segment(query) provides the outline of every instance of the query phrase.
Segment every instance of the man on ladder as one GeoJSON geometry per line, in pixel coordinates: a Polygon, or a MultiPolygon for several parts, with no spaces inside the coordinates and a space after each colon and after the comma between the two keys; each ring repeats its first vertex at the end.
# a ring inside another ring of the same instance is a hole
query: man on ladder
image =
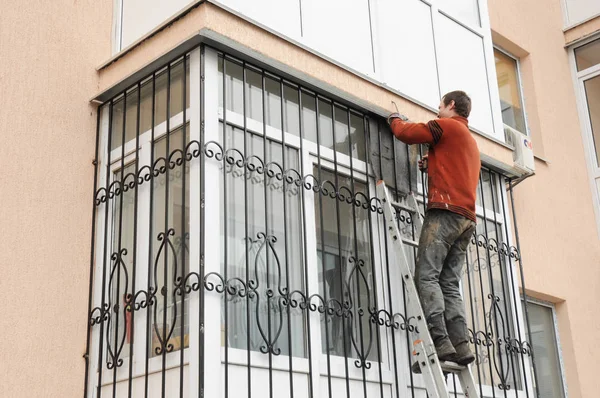
{"type": "MultiPolygon", "coordinates": [[[[464,366],[473,362],[475,358],[468,345],[468,334],[465,311],[459,287],[466,250],[476,226],[475,204],[481,164],[478,147],[468,128],[468,119],[471,109],[471,101],[468,95],[462,91],[453,91],[444,96],[439,105],[438,119],[423,123],[411,123],[404,121],[397,112],[388,116],[388,122],[395,137],[406,144],[429,144],[429,152],[419,163],[420,170],[428,173],[428,195],[427,210],[420,235],[414,279],[430,334],[437,352],[439,361],[452,361],[464,366]]],[[[412,370],[419,372],[419,364],[415,363],[412,370]]]]}

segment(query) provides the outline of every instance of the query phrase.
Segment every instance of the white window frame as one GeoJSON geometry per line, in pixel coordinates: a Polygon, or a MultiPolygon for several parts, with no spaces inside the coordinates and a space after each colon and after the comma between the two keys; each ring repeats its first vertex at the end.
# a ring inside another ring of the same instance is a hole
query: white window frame
{"type": "Polygon", "coordinates": [[[572,22],[569,13],[568,0],[562,0],[560,1],[563,18],[563,32],[565,32],[579,26],[584,24],[600,16],[600,13],[590,15],[583,19],[578,21],[572,22]]]}
{"type": "MultiPolygon", "coordinates": [[[[563,390],[563,394],[565,398],[568,398],[568,390],[564,360],[561,343],[555,304],[551,302],[546,301],[529,296],[522,296],[520,300],[526,304],[524,305],[532,304],[537,305],[551,309],[553,323],[553,327],[557,348],[557,354],[559,361],[559,369],[562,382],[563,390]]],[[[531,342],[531,346],[533,350],[533,342],[531,342]]]]}
{"type": "MultiPolygon", "coordinates": [[[[526,131],[520,132],[526,135],[526,136],[531,137],[528,118],[527,113],[523,87],[522,82],[522,76],[520,62],[520,58],[513,55],[498,45],[494,45],[494,49],[500,52],[506,56],[512,59],[516,62],[516,68],[517,84],[521,108],[523,112],[524,122],[526,131]]],[[[500,101],[500,97],[498,95],[498,101],[500,101]]],[[[496,86],[498,84],[496,79],[496,86]]]]}
{"type": "MultiPolygon", "coordinates": [[[[501,142],[505,142],[505,140],[497,82],[493,50],[494,46],[492,38],[489,16],[487,0],[476,0],[478,10],[479,26],[470,22],[465,21],[460,18],[453,12],[445,9],[444,5],[448,3],[441,0],[420,0],[430,8],[432,23],[432,32],[436,63],[436,71],[439,67],[440,51],[437,38],[439,34],[440,17],[445,16],[460,26],[478,37],[482,40],[484,61],[486,66],[489,99],[492,119],[491,123],[493,131],[486,132],[470,127],[479,134],[496,139],[501,142]]],[[[378,47],[376,44],[373,49],[374,52],[375,66],[376,71],[374,77],[383,84],[385,89],[390,90],[389,86],[385,85],[379,72],[382,70],[381,63],[381,58],[378,54],[378,47]]],[[[406,95],[398,90],[391,89],[393,91],[436,112],[436,107],[425,105],[420,101],[416,101],[406,95]]],[[[373,42],[378,43],[378,36],[377,29],[371,29],[372,38],[373,42]]],[[[441,87],[438,73],[436,77],[438,88],[438,92],[440,97],[446,93],[441,93],[441,87]]]]}
{"type": "MultiPolygon", "coordinates": [[[[146,268],[147,261],[140,261],[143,256],[147,258],[149,243],[148,237],[150,221],[148,212],[140,212],[140,208],[149,207],[150,195],[149,184],[143,187],[138,187],[138,209],[137,236],[138,266],[136,270],[136,290],[146,290],[149,275],[146,268]]],[[[136,312],[134,319],[135,324],[133,340],[139,342],[134,347],[134,369],[133,378],[145,375],[145,345],[140,344],[139,341],[146,341],[146,311],[141,310],[136,312]]],[[[118,196],[107,202],[109,215],[106,225],[109,231],[109,238],[108,242],[109,249],[106,253],[107,272],[109,272],[112,261],[109,256],[115,251],[112,245],[113,218],[121,196],[118,196]]],[[[152,147],[152,130],[140,134],[138,155],[140,159],[140,165],[149,164],[152,147]]],[[[114,181],[113,177],[121,168],[121,145],[111,151],[111,162],[110,169],[111,175],[110,184],[114,181]]],[[[135,163],[135,138],[125,143],[124,168],[135,163]]],[[[121,357],[125,363],[119,368],[117,380],[128,378],[129,352],[124,350],[121,357]]],[[[162,368],[162,357],[160,356],[149,357],[149,374],[160,372],[162,368]]],[[[166,354],[166,364],[167,368],[178,366],[180,359],[180,354],[178,350],[166,354]]],[[[183,112],[170,117],[170,130],[175,131],[183,126],[182,122],[183,112]]],[[[166,137],[166,121],[155,127],[154,143],[166,137]]],[[[184,365],[189,364],[189,348],[184,348],[184,365]]],[[[105,385],[112,384],[112,379],[103,378],[105,385]]],[[[104,366],[103,374],[113,373],[104,366]]],[[[109,295],[107,278],[105,298],[109,295]]],[[[186,301],[190,300],[190,296],[186,296],[186,301]]],[[[132,256],[132,250],[127,255],[132,256]]],[[[152,326],[149,333],[153,333],[152,326]]],[[[190,108],[185,111],[189,114],[190,108]]],[[[106,366],[106,360],[102,362],[106,366]]],[[[186,115],[188,122],[190,118],[186,115]]],[[[106,359],[106,352],[103,357],[106,359]]],[[[151,311],[150,316],[154,316],[151,311]]]]}
{"type": "MultiPolygon", "coordinates": [[[[112,247],[112,226],[114,211],[122,196],[116,196],[97,207],[97,219],[102,221],[108,212],[107,224],[100,223],[96,233],[95,283],[93,297],[94,307],[100,306],[102,301],[102,279],[104,262],[106,262],[106,272],[110,273],[112,247]],[[108,229],[106,259],[104,255],[104,234],[108,229]]],[[[107,141],[108,136],[110,107],[106,105],[100,112],[99,173],[99,187],[103,187],[107,179],[107,162],[110,149],[109,185],[113,182],[114,174],[121,169],[122,150],[124,167],[135,164],[136,148],[136,139],[129,140],[123,145],[111,150],[107,141]]],[[[150,188],[151,182],[137,186],[138,194],[137,235],[135,244],[137,248],[136,291],[147,290],[148,278],[147,266],[148,260],[150,217],[150,188]]],[[[200,48],[192,51],[188,57],[190,65],[190,102],[186,111],[186,120],[191,140],[200,140],[200,117],[199,112],[200,90],[200,48]]],[[[133,350],[132,383],[146,375],[145,361],[146,357],[145,348],[149,337],[146,332],[147,310],[141,309],[135,312],[134,321],[133,350]]],[[[183,366],[190,367],[190,372],[199,367],[197,355],[191,355],[190,352],[198,352],[199,321],[198,317],[199,299],[197,293],[184,297],[188,304],[188,331],[189,347],[183,349],[184,355],[183,366]]],[[[198,238],[200,222],[199,205],[191,205],[200,201],[199,185],[193,183],[190,187],[190,239],[198,238]]],[[[145,165],[150,165],[152,146],[152,129],[139,133],[139,143],[138,152],[140,169],[145,165]]],[[[90,356],[90,376],[87,382],[90,396],[95,396],[98,367],[98,350],[93,350],[90,356]]],[[[124,362],[117,370],[117,384],[129,382],[130,351],[123,348],[120,358],[124,362]]],[[[102,354],[102,389],[113,384],[113,370],[107,369],[107,348],[105,343],[102,354]]],[[[162,355],[148,357],[148,377],[151,378],[162,372],[162,355]]],[[[199,247],[190,244],[188,257],[190,267],[189,272],[199,272],[199,247]]],[[[181,349],[166,354],[166,370],[180,365],[181,349]]],[[[183,111],[169,118],[169,130],[175,131],[183,126],[183,111]]],[[[154,126],[154,143],[166,136],[166,121],[154,126]]],[[[200,170],[198,161],[191,161],[189,165],[190,181],[198,181],[200,170]]],[[[92,329],[92,346],[98,348],[100,324],[92,329]]],[[[197,390],[197,383],[184,383],[184,389],[191,391],[197,390]]],[[[109,301],[109,276],[107,275],[105,290],[105,303],[109,301]]],[[[107,339],[108,327],[105,323],[103,339],[107,339]]],[[[122,95],[113,99],[113,103],[121,99],[122,95]]],[[[149,316],[153,317],[153,312],[149,311],[149,316]]],[[[154,333],[151,326],[150,333],[154,333]]]]}
{"type": "Polygon", "coordinates": [[[599,186],[595,179],[600,178],[600,167],[597,162],[596,157],[596,153],[588,110],[587,104],[587,100],[584,87],[584,81],[597,76],[600,74],[600,64],[595,65],[581,71],[577,71],[575,55],[575,50],[580,47],[596,40],[600,39],[600,34],[596,34],[580,42],[578,42],[576,46],[570,47],[568,51],[572,74],[573,84],[575,91],[577,107],[580,123],[580,130],[582,137],[587,167],[588,180],[591,191],[596,222],[596,231],[600,240],[600,199],[599,186]]]}
{"type": "Polygon", "coordinates": [[[113,7],[112,38],[111,42],[112,46],[112,54],[116,54],[122,50],[122,38],[123,16],[123,0],[112,0],[113,7]]]}

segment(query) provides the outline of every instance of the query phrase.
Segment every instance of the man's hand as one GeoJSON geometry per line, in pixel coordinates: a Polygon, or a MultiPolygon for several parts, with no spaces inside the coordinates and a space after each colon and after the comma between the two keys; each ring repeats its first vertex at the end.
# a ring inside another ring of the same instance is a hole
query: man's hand
{"type": "Polygon", "coordinates": [[[392,121],[394,118],[398,118],[402,119],[400,114],[396,112],[391,114],[390,114],[387,119],[388,126],[389,125],[391,125],[392,121]]]}
{"type": "Polygon", "coordinates": [[[424,155],[421,160],[418,161],[418,167],[421,172],[427,172],[428,166],[428,155],[424,155]]]}

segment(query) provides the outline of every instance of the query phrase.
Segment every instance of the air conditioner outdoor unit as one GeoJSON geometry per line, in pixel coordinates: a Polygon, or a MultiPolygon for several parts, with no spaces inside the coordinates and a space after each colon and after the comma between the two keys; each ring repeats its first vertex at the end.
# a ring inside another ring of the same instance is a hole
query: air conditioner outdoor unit
{"type": "Polygon", "coordinates": [[[520,174],[527,175],[533,174],[535,170],[533,148],[531,139],[525,135],[509,126],[504,125],[504,130],[507,143],[511,145],[515,148],[513,152],[513,159],[514,167],[520,174]]]}

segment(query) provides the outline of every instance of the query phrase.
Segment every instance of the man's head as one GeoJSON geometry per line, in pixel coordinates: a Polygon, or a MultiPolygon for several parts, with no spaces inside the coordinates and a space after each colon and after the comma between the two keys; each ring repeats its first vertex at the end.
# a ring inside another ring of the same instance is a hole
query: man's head
{"type": "Polygon", "coordinates": [[[452,91],[443,96],[438,108],[439,109],[438,116],[440,118],[447,118],[457,116],[461,116],[467,118],[469,117],[471,110],[471,98],[463,91],[452,91]]]}

